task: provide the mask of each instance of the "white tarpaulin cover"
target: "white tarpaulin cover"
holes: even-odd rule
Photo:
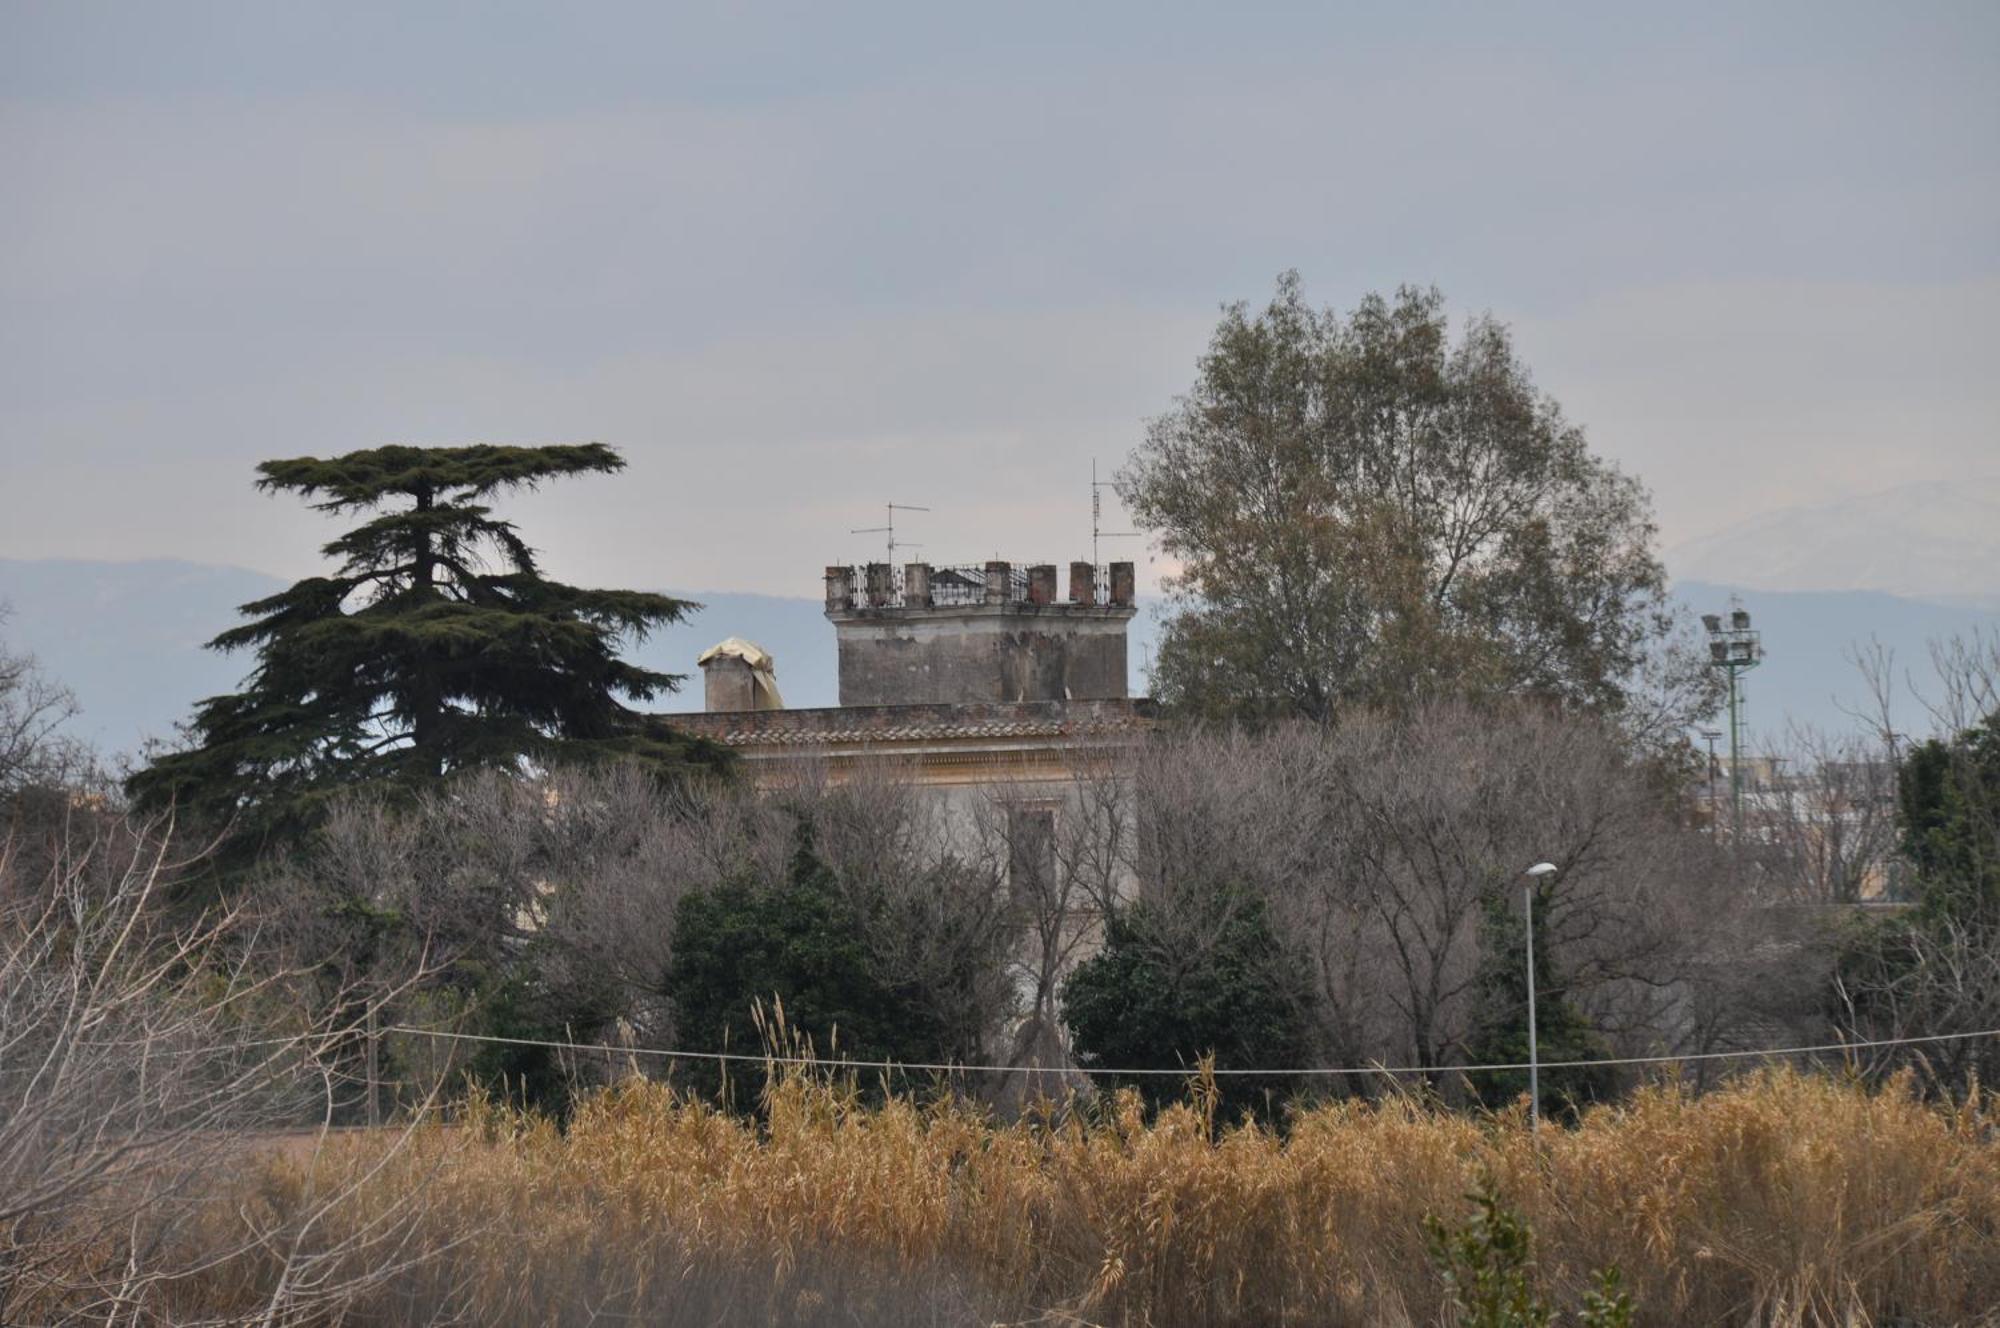
[[[753,683],[758,699],[757,709],[783,709],[784,705],[776,684],[774,660],[770,654],[758,645],[741,638],[731,637],[707,649],[698,658],[698,665],[705,666],[715,658],[734,658],[742,661],[751,669]]]

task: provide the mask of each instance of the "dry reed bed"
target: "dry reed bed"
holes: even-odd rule
[[[1445,1322],[1440,1285],[1425,1256],[1421,1219],[1466,1213],[1465,1193],[1485,1174],[1532,1224],[1544,1290],[1569,1305],[1593,1268],[1617,1264],[1647,1323],[1978,1323],[2000,1303],[2000,1124],[1982,1101],[1952,1109],[1915,1101],[1900,1084],[1874,1092],[1826,1077],[1769,1071],[1696,1098],[1667,1086],[1533,1139],[1518,1116],[1477,1119],[1404,1102],[1328,1105],[1301,1112],[1285,1135],[1252,1126],[1213,1131],[1197,1104],[1170,1109],[1149,1122],[1129,1095],[1057,1121],[997,1125],[958,1105],[860,1107],[851,1094],[796,1076],[774,1087],[764,1124],[747,1123],[638,1080],[591,1098],[563,1133],[547,1122],[481,1107],[460,1128],[420,1130],[384,1161],[380,1139],[343,1137],[315,1160],[291,1152],[264,1159],[249,1212],[279,1216],[312,1183],[379,1167],[316,1239],[375,1223],[439,1254],[383,1281],[354,1321],[405,1322],[450,1305],[474,1323],[564,1323],[633,1315],[647,1322],[964,1323],[1029,1320],[1146,1324]],[[184,1294],[234,1300],[259,1293],[240,1267]]]

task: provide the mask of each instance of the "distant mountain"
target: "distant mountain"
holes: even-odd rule
[[[237,607],[281,589],[286,582],[255,571],[174,561],[0,560],[0,600],[13,610],[0,629],[0,641],[35,654],[50,674],[74,690],[83,709],[72,730],[109,753],[136,751],[146,738],[169,738],[199,699],[236,688],[251,664],[248,655],[224,655],[203,648],[206,641],[238,620]],[[731,635],[754,639],[774,655],[786,704],[803,708],[838,703],[833,633],[817,600],[724,592],[669,592],[704,604],[703,611],[649,639],[630,656],[645,667],[687,675],[682,691],[657,707],[669,713],[700,710],[703,690],[695,660],[703,649]]]
[[[202,643],[236,621],[235,607],[272,593],[285,583],[256,571],[167,560],[120,562],[0,560],[0,600],[13,610],[0,633],[9,648],[36,654],[48,673],[74,691],[83,709],[71,729],[109,755],[136,751],[146,738],[169,738],[197,699],[234,688],[249,666],[246,659],[203,650]]]
[[[2000,610],[2000,477],[1906,486],[1868,497],[1765,514],[1714,535],[1678,546],[1665,559],[1676,578],[1765,590],[1800,591],[1876,591],[1905,598],[1978,609]]]
[[[217,655],[201,644],[236,620],[236,606],[280,589],[282,582],[257,572],[172,561],[110,562],[0,560],[0,602],[12,602],[13,615],[0,631],[9,648],[30,650],[78,695],[83,708],[74,730],[109,753],[134,751],[145,737],[168,737],[198,699],[234,688],[250,664],[246,657]],[[1694,613],[1727,609],[1732,595],[1739,596],[1765,634],[1767,663],[1748,677],[1751,722],[1759,740],[1777,740],[1788,717],[1830,728],[1853,727],[1841,704],[1858,705],[1862,691],[1846,652],[1873,636],[1890,646],[1921,688],[1936,686],[1926,658],[1929,639],[1976,630],[2000,631],[2000,612],[1962,605],[1950,606],[1871,591],[1815,592],[1775,591],[1728,583],[1689,581],[1677,585],[1675,595]],[[704,648],[731,635],[752,639],[772,653],[786,704],[799,708],[835,705],[838,696],[834,636],[817,600],[727,592],[673,592],[706,605],[690,622],[664,631],[632,653],[636,663],[689,676],[681,692],[659,707],[671,712],[701,709],[701,681],[694,661]],[[1131,655],[1134,691],[1145,689],[1143,670],[1157,638],[1157,606],[1149,606],[1134,625]],[[1905,731],[1922,731],[1922,717],[1913,706],[1896,720]]]

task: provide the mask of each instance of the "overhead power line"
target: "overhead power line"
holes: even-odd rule
[[[1189,1076],[1198,1072],[1194,1066],[1181,1068],[1075,1066],[1062,1068],[988,1064],[909,1062],[818,1058],[807,1056],[660,1049],[466,1033],[393,1024],[382,1031],[456,1041],[678,1060],[804,1065],[835,1069],[872,1069],[948,1073],[1064,1073],[1072,1071],[1095,1076]],[[1770,1058],[2000,1037],[2000,1029],[1757,1049],[1539,1062],[1540,1069],[1672,1064],[1738,1059]],[[1215,1076],[1321,1077],[1526,1071],[1528,1062],[1423,1066],[1298,1067],[1280,1068],[1215,1068]]]

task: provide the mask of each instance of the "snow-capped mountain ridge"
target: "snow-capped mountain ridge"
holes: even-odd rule
[[[1764,514],[1707,537],[1683,543],[1668,552],[1666,560],[1675,578],[1775,591],[1872,591],[1958,607],[2000,609],[2000,476],[1939,483],[1914,484],[1855,499]]]

